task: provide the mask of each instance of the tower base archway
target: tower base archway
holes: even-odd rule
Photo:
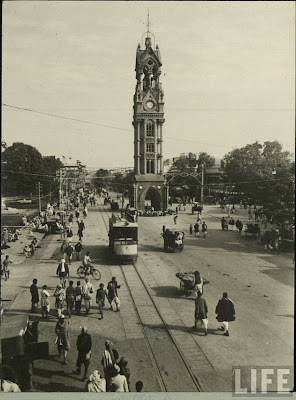
[[[167,197],[168,199],[167,187],[164,181],[164,177],[157,175],[151,174],[147,174],[143,175],[139,174],[140,175],[135,175],[135,181],[132,188],[130,192],[130,205],[141,211],[145,211],[145,206],[150,205],[156,211],[167,211]]]

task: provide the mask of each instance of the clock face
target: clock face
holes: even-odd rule
[[[154,108],[154,102],[150,100],[146,102],[146,107],[151,110],[152,109]]]

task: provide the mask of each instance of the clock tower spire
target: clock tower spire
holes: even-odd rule
[[[150,30],[150,19],[148,10],[147,21],[147,30],[142,36],[142,43],[138,45],[136,53],[136,63],[135,67],[136,77],[136,86],[133,104],[134,148],[134,167],[135,181],[133,190],[131,194],[131,204],[136,208],[144,210],[146,205],[150,205],[157,211],[167,209],[167,189],[164,183],[163,168],[163,125],[165,121],[164,116],[164,94],[160,80],[162,63],[159,47],[155,43],[154,35]]]

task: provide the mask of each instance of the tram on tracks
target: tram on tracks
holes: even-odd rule
[[[126,218],[118,216],[113,213],[109,221],[109,246],[111,254],[120,261],[125,262],[136,260],[138,255],[138,224],[135,222],[131,222]]]

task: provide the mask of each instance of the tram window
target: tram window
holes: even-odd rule
[[[146,135],[152,137],[154,137],[154,125],[152,121],[148,121],[147,124],[146,131]]]
[[[113,233],[113,238],[116,239],[131,239],[135,241],[137,240],[137,228],[133,228],[117,227],[119,228],[114,228]]]

